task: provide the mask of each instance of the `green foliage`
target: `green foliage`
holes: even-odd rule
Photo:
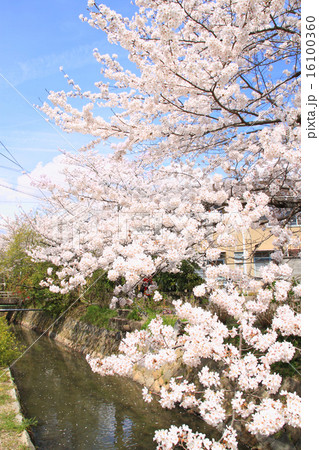
[[[160,311],[147,308],[146,309],[145,311],[147,315],[146,321],[143,324],[141,328],[145,330],[148,326],[152,320],[156,318],[156,316],[160,315],[163,321],[163,325],[167,325],[174,326],[178,318],[177,316],[167,315],[161,315]]]
[[[41,302],[38,305],[42,310],[47,312],[52,316],[56,318],[58,317],[66,310],[70,303],[70,298],[71,298],[69,294],[64,295],[64,296],[60,294],[55,296],[57,297],[53,298],[45,298],[46,302],[45,303]]]
[[[27,281],[31,287],[24,287],[24,299],[26,299],[25,306],[34,306],[50,313],[52,316],[57,317],[68,307],[75,298],[75,293],[60,294],[51,292],[48,288],[39,286],[40,281],[46,277],[48,267],[52,267],[52,264],[44,263],[33,263],[33,273],[31,273]]]
[[[26,307],[30,306],[40,308],[57,317],[68,307],[75,297],[75,293],[64,294],[52,293],[48,288],[39,286],[40,281],[46,278],[47,274],[47,269],[53,265],[47,262],[33,262],[26,252],[34,245],[40,244],[40,239],[28,225],[22,224],[8,236],[7,242],[0,255],[0,273],[6,284],[6,290],[18,294]]]
[[[183,260],[180,268],[180,272],[176,273],[172,273],[164,272],[160,273],[154,277],[154,281],[157,283],[159,292],[164,293],[191,293],[196,285],[203,283],[203,280],[197,272],[200,267],[195,263]]]
[[[1,393],[0,391],[0,406],[5,404],[13,402],[13,399],[9,394],[5,393]]]
[[[291,361],[287,363],[283,362],[278,362],[272,365],[272,371],[279,374],[283,377],[289,377],[300,380],[301,378],[301,338],[297,336],[289,336],[287,337],[279,338],[278,341],[286,341],[291,342],[294,346],[296,350],[294,356]]]
[[[8,236],[6,244],[0,255],[0,272],[6,284],[6,290],[12,291],[19,294],[24,298],[28,297],[29,294],[34,285],[32,278],[34,276],[35,268],[42,273],[41,275],[46,272],[46,268],[47,264],[35,264],[27,253],[27,249],[31,248],[35,244],[39,241],[39,240],[34,231],[28,225],[22,225],[14,231]]]
[[[147,329],[149,324],[150,324],[151,320],[155,319],[158,314],[158,312],[151,310],[150,311],[149,309],[144,312],[147,314],[147,318],[145,322],[143,324],[141,328],[142,329],[144,330]]]
[[[21,354],[22,348],[18,342],[14,334],[10,330],[9,326],[6,321],[5,317],[0,317],[0,367],[7,367]]]
[[[174,327],[178,319],[178,317],[176,316],[169,315],[167,315],[162,316],[164,326],[165,325],[166,325]]]
[[[99,327],[104,328],[108,328],[110,319],[117,316],[117,310],[113,310],[109,308],[105,307],[101,307],[97,305],[90,305],[89,307],[88,305],[86,312],[81,318],[82,321],[86,322]]]
[[[34,237],[34,233],[30,229],[21,227],[10,237],[5,249],[1,252],[0,267],[0,271],[5,280],[7,290],[15,291],[21,293],[20,287],[26,283],[26,281],[31,274],[33,269],[32,268],[33,264],[30,257],[26,253],[26,249],[32,241]]]
[[[86,287],[86,291],[84,297],[84,299],[90,303],[99,302],[104,302],[108,300],[109,294],[113,291],[115,287],[115,283],[109,280],[105,271],[101,269],[97,269],[93,274],[87,281]]]
[[[129,314],[128,313],[127,319],[131,320],[135,320],[138,321],[142,320],[142,315],[140,311],[137,307],[134,307]]]
[[[17,421],[16,412],[5,412],[1,414],[0,415],[0,428],[2,432],[15,432],[20,433],[25,430],[27,430],[32,426],[33,426],[37,425],[37,421],[35,418],[29,419],[22,418],[22,422]]]

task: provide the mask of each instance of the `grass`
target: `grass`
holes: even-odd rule
[[[37,422],[34,418],[30,419],[22,418],[22,421],[18,418],[22,416],[17,415],[16,404],[11,394],[14,386],[9,375],[9,371],[5,370],[1,370],[0,373],[0,428],[0,449],[21,450],[25,450],[29,448],[23,441],[22,432],[30,429],[31,426],[35,426]]]
[[[16,413],[13,411],[9,412],[5,412],[0,414],[0,427],[1,433],[8,433],[15,432],[20,434],[21,433],[25,430],[29,430],[31,426],[35,426],[37,423],[36,419],[32,418],[31,419],[27,419],[23,418],[21,423],[18,419],[17,420]]]
[[[82,316],[80,320],[93,325],[103,328],[109,329],[109,322],[111,318],[117,317],[118,313],[117,311],[106,307],[102,307],[98,305],[91,305],[87,307],[86,312]],[[141,308],[134,307],[130,312],[127,317],[128,320],[134,320],[139,321],[143,319],[143,317],[140,311],[142,309],[145,314],[146,320],[142,325],[142,329],[146,329],[151,321],[162,312],[159,310],[147,307]],[[162,316],[164,326],[166,325],[174,326],[177,320],[177,316],[167,315]]]
[[[109,320],[117,316],[117,311],[106,307],[101,307],[97,305],[89,305],[85,313],[81,318],[81,321],[83,321],[101,328],[108,328],[109,324]]]
[[[175,324],[178,319],[178,317],[173,315],[162,315],[159,313],[161,312],[149,309],[146,309],[147,317],[146,321],[143,324],[141,328],[146,329],[152,320],[156,318],[157,315],[161,315],[162,320],[163,320],[163,325],[168,325],[174,327]]]
[[[0,367],[0,394],[4,393],[2,392],[4,391],[8,391],[13,388],[10,382],[10,378],[8,369]]]
[[[138,321],[142,320],[142,316],[138,309],[137,308],[133,308],[131,312],[128,314],[127,319],[132,320]]]
[[[6,393],[2,393],[1,391],[0,396],[0,406],[2,405],[6,405],[4,404],[9,403],[13,401],[12,397]]]

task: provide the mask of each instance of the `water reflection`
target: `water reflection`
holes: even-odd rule
[[[179,426],[185,422],[192,428],[211,436],[212,429],[196,418],[179,410],[165,411],[155,402],[146,405],[141,396],[141,387],[129,380],[117,377],[102,377],[93,373],[83,357],[43,336],[14,367],[12,371],[19,389],[23,407],[27,416],[37,418],[38,426],[33,429],[35,445],[40,449],[81,449],[85,450],[100,449],[131,449],[148,450],[157,448],[152,438],[156,429],[167,428],[172,424]],[[25,343],[30,345],[38,337],[34,332],[16,327],[16,333]]]

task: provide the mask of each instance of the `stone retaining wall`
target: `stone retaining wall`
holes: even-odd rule
[[[34,330],[40,333],[45,333],[48,337],[52,338],[68,347],[73,349],[85,355],[89,353],[100,358],[116,351],[123,334],[120,330],[112,331],[89,324],[70,317],[65,316],[58,320],[51,317],[48,313],[40,311],[30,311],[17,314],[11,319],[12,322],[17,323],[29,329]]]
[[[43,333],[68,347],[85,355],[89,354],[93,356],[102,358],[118,351],[119,344],[127,331],[131,331],[140,327],[138,322],[125,319],[117,318],[110,319],[111,331],[106,329],[95,326],[71,317],[63,317],[54,323],[54,320],[48,313],[40,311],[30,311],[17,314],[12,317],[11,321],[18,323],[24,327]],[[151,371],[142,366],[136,366],[133,372],[132,379],[140,384],[144,385],[155,392],[159,392],[162,386],[168,383],[169,379],[173,376],[181,375],[181,358],[175,362],[166,365],[159,370]]]

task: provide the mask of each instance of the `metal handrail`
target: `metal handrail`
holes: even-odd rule
[[[16,308],[14,309],[0,309],[0,312],[6,312],[23,311],[42,311],[42,309],[31,308],[29,309]]]

